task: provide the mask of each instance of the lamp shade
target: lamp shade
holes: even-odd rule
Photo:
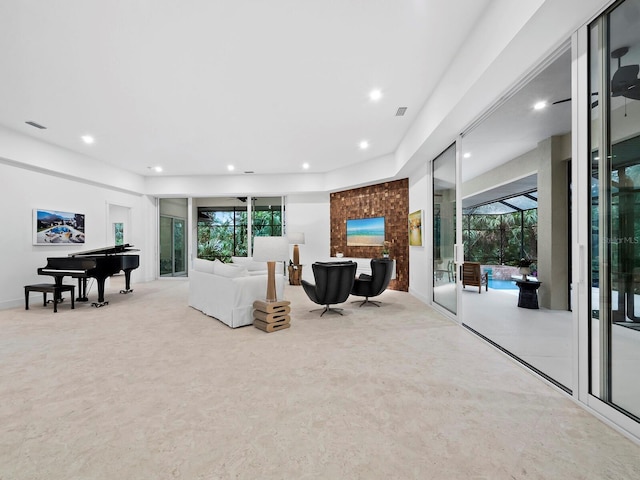
[[[304,233],[300,232],[293,232],[287,234],[288,238],[288,243],[290,244],[294,244],[301,245],[305,244],[305,237]]]
[[[287,237],[277,236],[258,236],[254,238],[253,257],[253,261],[263,261],[268,262],[283,261],[287,261],[289,257],[289,244]]]

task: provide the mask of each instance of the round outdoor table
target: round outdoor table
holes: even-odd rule
[[[532,309],[539,309],[537,291],[541,284],[541,282],[534,281],[530,281],[516,280],[516,284],[519,288],[518,307]]]

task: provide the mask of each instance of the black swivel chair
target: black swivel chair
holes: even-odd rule
[[[388,286],[392,276],[394,264],[394,260],[382,258],[384,259],[371,259],[371,275],[361,274],[355,281],[350,294],[360,296],[365,296],[365,300],[360,305],[360,307],[367,303],[370,303],[379,307],[381,302],[369,300],[370,297],[374,297],[380,295]]]
[[[301,284],[305,292],[311,301],[320,305],[326,305],[320,316],[329,311],[335,312],[342,315],[341,308],[331,308],[330,304],[337,304],[345,302],[349,296],[354,283],[357,263],[353,262],[317,262],[312,265],[315,281],[315,285],[301,279]]]

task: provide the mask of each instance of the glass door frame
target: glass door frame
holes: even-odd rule
[[[619,432],[640,438],[640,424],[613,406],[591,394],[591,378],[592,356],[590,327],[591,321],[591,284],[590,280],[591,260],[591,215],[590,208],[591,170],[590,119],[591,96],[589,82],[589,28],[595,20],[604,23],[601,15],[612,6],[609,5],[572,35],[572,98],[579,101],[572,101],[572,157],[577,160],[572,162],[572,175],[575,187],[572,191],[572,201],[574,212],[572,220],[573,242],[573,306],[573,350],[574,360],[573,375],[574,383],[573,396],[589,410]]]
[[[428,237],[430,241],[426,246],[430,252],[428,256],[429,264],[428,269],[431,295],[429,299],[430,305],[436,310],[459,324],[462,324],[462,320],[461,284],[459,272],[459,266],[462,260],[461,253],[464,251],[462,247],[462,211],[461,166],[462,156],[459,150],[461,135],[459,135],[454,142],[449,145],[441,152],[428,162],[428,169],[430,176],[428,195],[430,207],[430,214],[424,219],[426,228],[428,228],[430,233]],[[455,157],[455,231],[453,258],[455,273],[456,313],[453,312],[437,303],[434,298],[435,276],[434,245],[435,247],[434,228],[434,162],[450,149],[454,147]]]
[[[159,214],[159,235],[158,240],[159,246],[158,260],[159,278],[179,277],[183,277],[187,275],[188,269],[188,219],[169,215]],[[160,267],[161,253],[161,242],[162,218],[166,218],[171,220],[171,257],[172,273],[163,274]],[[175,240],[175,225],[176,221],[183,222],[183,254],[184,270],[176,271],[175,268],[176,261]]]

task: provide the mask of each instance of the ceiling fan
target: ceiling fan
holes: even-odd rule
[[[611,83],[611,94],[613,97],[620,96],[636,100],[640,100],[640,79],[637,77],[640,70],[640,64],[621,66],[621,58],[628,53],[630,47],[621,47],[611,52],[611,57],[618,60],[618,69],[614,74]]]
[[[640,79],[637,77],[640,70],[640,64],[621,66],[621,58],[628,53],[629,47],[625,46],[617,49],[611,52],[611,57],[618,60],[618,68],[614,74],[611,83],[611,96],[616,97],[621,96],[629,99],[640,100]],[[571,100],[571,97],[551,103],[556,104],[567,102]],[[592,109],[599,104],[597,100],[592,103]],[[591,96],[596,96],[599,94],[595,91]]]

